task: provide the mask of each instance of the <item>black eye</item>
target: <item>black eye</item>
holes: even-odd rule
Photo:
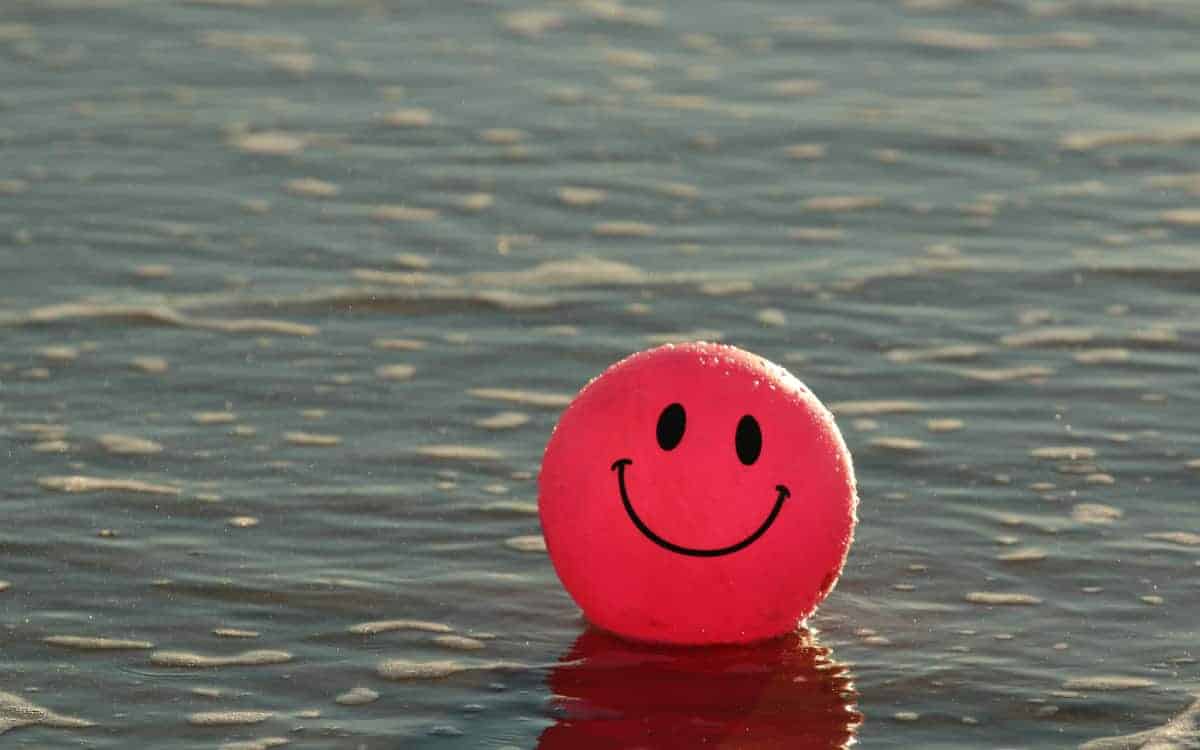
[[[740,420],[737,426],[735,438],[735,447],[740,461],[745,465],[752,465],[758,458],[761,452],[762,444],[762,435],[758,422],[751,415],[745,415]]]
[[[681,441],[685,430],[686,422],[686,417],[684,409],[680,403],[672,403],[665,408],[658,419],[656,431],[658,444],[665,451],[669,451],[675,448]]]

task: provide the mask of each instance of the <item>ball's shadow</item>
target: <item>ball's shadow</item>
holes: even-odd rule
[[[778,639],[749,645],[685,648],[632,643],[590,627],[573,645],[550,674],[547,683],[553,695],[554,724],[541,734],[538,746],[541,750],[595,750],[619,748],[844,748],[852,744],[863,716],[856,710],[856,693],[848,668],[832,660],[830,650],[816,643],[809,633],[802,630]]]

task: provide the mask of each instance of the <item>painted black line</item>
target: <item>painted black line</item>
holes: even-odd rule
[[[620,494],[625,510],[636,527],[651,541],[663,548],[679,554],[698,557],[716,557],[735,553],[745,548],[760,538],[773,523],[780,512],[784,502],[791,494],[785,485],[777,485],[776,489],[778,493],[776,501],[770,513],[759,528],[740,542],[724,547],[709,549],[688,548],[671,542],[658,535],[645,524],[636,512],[628,496],[625,481],[625,467],[632,465],[632,460],[627,458],[617,459],[610,468],[617,472]]]

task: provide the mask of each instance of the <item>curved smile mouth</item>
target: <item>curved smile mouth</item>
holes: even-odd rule
[[[637,514],[629,498],[625,481],[625,468],[632,464],[632,459],[622,458],[617,460],[611,465],[611,469],[617,472],[619,490],[624,507],[631,520],[641,533],[660,547],[679,554],[697,557],[716,557],[735,553],[745,548],[760,538],[774,522],[781,510],[784,502],[790,495],[790,491],[782,484],[776,486],[777,497],[773,507],[766,519],[755,531],[739,542],[728,546],[716,548],[694,548],[682,546],[669,541],[660,536],[648,527]]]

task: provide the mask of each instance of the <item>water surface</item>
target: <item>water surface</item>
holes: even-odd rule
[[[632,5],[606,1],[432,3],[379,0],[11,0],[0,11],[0,512],[0,730],[6,747],[491,747],[579,747],[591,732],[670,728],[682,715],[749,746],[803,745],[803,731],[868,747],[1064,747],[1164,725],[1196,692],[1200,300],[1198,100],[1200,9],[1190,2],[708,2]],[[746,674],[609,642],[586,626],[556,580],[541,545],[535,507],[540,451],[565,401],[609,362],[657,342],[698,338],[725,340],[786,364],[834,409],[856,460],[862,499],[858,537],[838,588],[794,643],[734,653]],[[801,705],[821,707],[802,728],[777,718]]]

